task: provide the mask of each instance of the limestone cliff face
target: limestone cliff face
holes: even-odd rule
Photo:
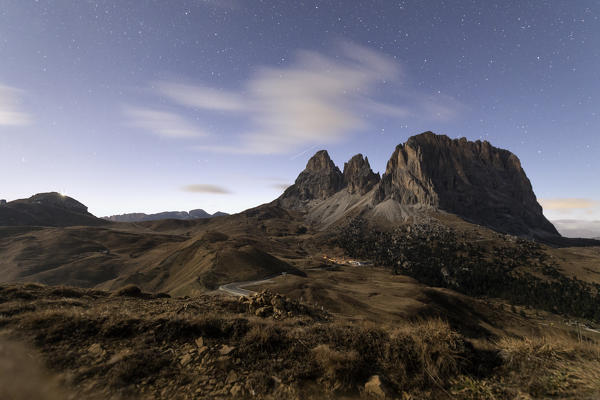
[[[332,209],[341,201],[368,204],[367,208],[392,200],[401,205],[424,205],[458,215],[470,222],[486,226],[501,232],[536,237],[560,236],[555,228],[543,215],[534,193],[530,182],[522,168],[519,159],[509,151],[494,147],[486,141],[469,141],[465,138],[455,139],[429,132],[410,137],[404,144],[398,145],[387,164],[386,170],[381,178],[371,170],[368,160],[359,154],[346,163],[343,175],[329,157],[326,151],[320,151],[310,159],[305,170],[300,174],[294,185],[287,189],[278,201],[285,207],[303,207],[311,200],[317,201],[327,200],[336,203],[328,206]],[[362,201],[350,200],[347,193],[364,197]],[[349,202],[344,209],[351,207]]]
[[[465,138],[453,140],[446,136],[427,132],[410,138],[407,142],[397,147],[388,163],[386,171],[374,197],[376,202],[393,199],[403,204],[426,204],[460,216],[472,222],[490,227],[503,232],[537,236],[545,234],[559,235],[553,225],[543,216],[541,207],[538,203],[529,180],[522,168],[519,159],[509,151],[493,147],[488,141],[469,141]]]
[[[344,172],[343,170],[344,183],[350,193],[363,195],[370,191],[380,180],[379,174],[375,174],[372,170],[367,157],[363,158],[362,154],[357,154],[351,158],[348,162],[344,164]]]
[[[437,207],[439,203],[437,194],[430,179],[424,176],[421,163],[422,158],[422,153],[420,149],[401,144],[397,146],[386,166],[386,171],[383,175],[375,194],[375,201],[380,202],[390,199],[394,200],[401,204],[422,204]]]
[[[326,150],[321,150],[314,155],[308,162],[305,170],[301,172],[293,185],[286,189],[280,198],[284,206],[292,207],[296,207],[311,200],[322,200],[331,196],[343,188],[344,184],[343,174],[333,162]]]

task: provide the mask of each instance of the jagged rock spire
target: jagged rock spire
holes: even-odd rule
[[[280,198],[285,204],[296,206],[302,203],[312,200],[324,200],[343,188],[344,183],[342,171],[334,164],[326,150],[322,150],[317,152],[314,156],[310,158],[304,171],[301,172],[294,184],[287,189]]]
[[[362,195],[368,192],[379,182],[380,178],[379,174],[375,174],[372,170],[367,157],[363,158],[363,154],[357,154],[351,158],[348,162],[344,164],[344,169],[343,173],[344,177],[344,182],[349,192],[354,194],[355,193]]]

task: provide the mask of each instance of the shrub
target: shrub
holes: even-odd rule
[[[357,352],[353,350],[345,351],[332,350],[327,344],[321,344],[313,349],[312,353],[317,363],[323,372],[323,376],[334,390],[343,389],[350,389],[357,380],[357,376],[360,372],[360,358]]]

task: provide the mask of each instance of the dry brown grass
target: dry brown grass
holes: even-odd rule
[[[328,344],[321,344],[312,349],[312,355],[322,371],[322,378],[331,385],[329,388],[335,391],[342,389],[351,390],[356,377],[360,372],[359,368],[361,364],[359,355],[356,350],[340,351],[333,349]]]
[[[548,396],[568,398],[583,398],[587,396],[600,395],[600,344],[587,340],[581,340],[565,335],[549,335],[540,337],[512,338],[502,338],[497,343],[500,355],[504,361],[502,369],[509,378],[509,382],[535,397],[543,397]]]
[[[430,319],[404,325],[394,330],[390,336],[388,360],[389,364],[388,369],[393,371],[394,381],[400,386],[405,386],[411,371],[414,375],[412,379],[414,384],[422,386],[429,384],[444,385],[451,377],[456,375],[459,370],[463,369],[462,360],[465,355],[466,348],[463,339],[457,332],[452,330],[447,322],[437,319]]]
[[[197,396],[227,398],[233,383],[231,375],[237,376],[248,396],[261,399],[333,398],[343,396],[358,397],[371,376],[377,375],[397,397],[408,399],[428,398],[470,400],[507,400],[519,397],[532,398],[594,399],[600,391],[600,347],[595,343],[567,336],[504,338],[486,342],[476,348],[446,322],[438,318],[381,326],[369,322],[353,323],[341,318],[321,319],[302,314],[282,320],[257,317],[239,306],[239,302],[211,296],[184,298],[123,297],[86,289],[48,287],[33,285],[0,286],[0,328],[35,348],[45,365],[52,373],[71,377],[66,387],[83,399],[99,393],[106,398],[187,398]],[[223,348],[231,348],[224,357]]]

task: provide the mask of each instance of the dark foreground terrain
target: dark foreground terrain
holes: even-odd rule
[[[570,330],[557,318],[546,316],[547,327],[527,334],[477,338],[461,332],[439,318],[407,320],[390,324],[358,323],[267,291],[246,299],[211,295],[178,298],[143,293],[134,286],[112,293],[98,290],[30,284],[0,285],[0,399],[61,399],[65,398],[132,399],[145,398],[178,399],[202,398],[318,399],[323,398],[480,399],[549,398],[594,399],[600,397],[600,347],[593,333],[580,328]],[[501,305],[491,306],[506,319],[522,319],[526,313],[507,310]]]

